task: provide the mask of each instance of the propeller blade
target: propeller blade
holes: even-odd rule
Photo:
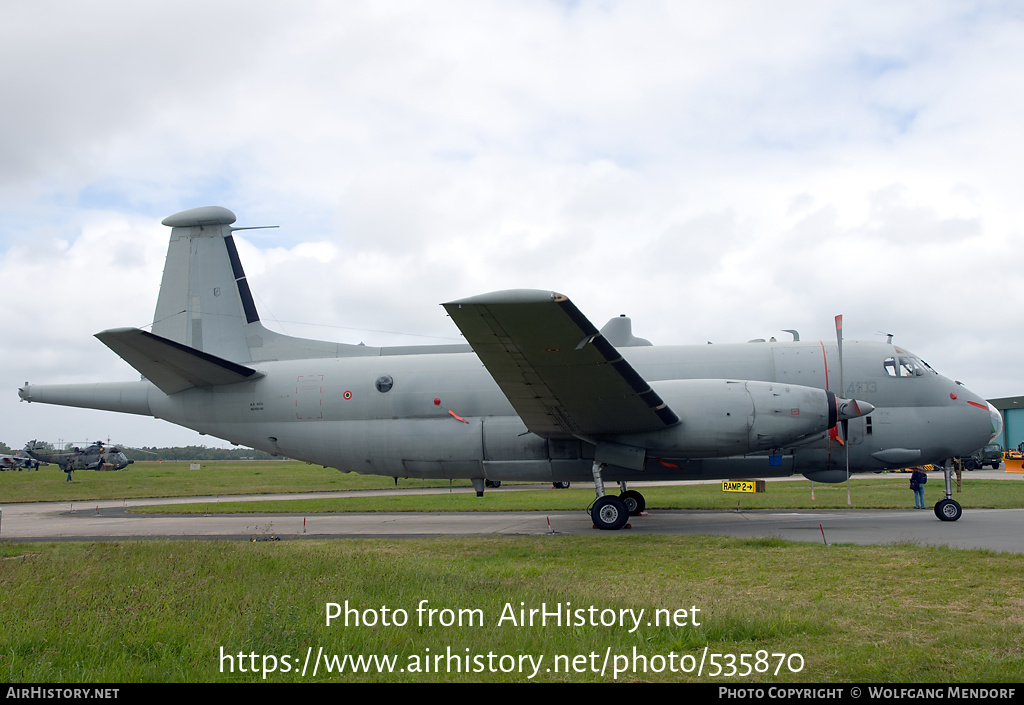
[[[838,349],[840,380],[841,393],[845,394],[846,393],[843,374],[843,356],[842,347],[843,337],[842,333],[843,317],[841,314],[835,316],[835,323]]]
[[[851,505],[850,485],[850,472],[849,468],[850,460],[850,451],[846,441],[848,440],[849,418],[865,415],[861,413],[856,413],[851,416],[841,417],[841,422],[843,434],[843,444],[846,450],[847,498],[847,505]],[[843,368],[842,337],[843,315],[835,315],[835,322],[839,362],[840,386],[843,394],[846,393]],[[850,400],[852,404],[846,405],[850,411],[859,410],[861,404],[871,408],[863,413],[869,413],[874,407],[867,403]]]

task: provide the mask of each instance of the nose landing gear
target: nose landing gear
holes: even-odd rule
[[[943,499],[936,503],[934,510],[937,517],[943,521],[957,521],[962,514],[962,507],[955,500],[949,499]]]
[[[945,498],[936,503],[934,510],[936,517],[943,521],[956,521],[962,516],[962,508],[960,504],[952,499],[952,492],[951,479],[953,471],[952,463],[952,459],[947,459],[944,464],[943,468],[945,479]]]

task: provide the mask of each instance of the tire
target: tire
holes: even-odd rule
[[[962,507],[955,500],[949,499],[943,499],[936,503],[934,510],[937,517],[943,521],[957,521],[962,515]]]
[[[591,515],[595,527],[602,530],[618,530],[626,526],[629,517],[629,513],[623,500],[617,496],[606,495],[597,499],[592,506]]]
[[[552,483],[554,489],[566,489],[570,488],[571,483],[568,481],[558,481]]]
[[[489,480],[485,480],[485,486],[489,488],[499,488],[501,485],[501,481]]]
[[[628,490],[619,495],[625,504],[628,511],[631,516],[638,516],[645,510],[646,504],[644,496],[639,492],[632,490]]]

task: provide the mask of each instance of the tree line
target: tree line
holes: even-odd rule
[[[177,461],[198,460],[270,460],[276,457],[268,453],[247,447],[223,448],[200,446],[172,447],[149,447],[131,448],[112,443],[107,445],[118,448],[125,454],[128,459],[136,461],[159,460]],[[0,440],[0,453],[7,454],[14,454],[21,450],[21,447],[13,449],[5,443]],[[50,450],[56,449],[52,443],[41,442],[41,446]],[[64,445],[66,450],[71,450],[75,445],[69,443]],[[84,448],[87,444],[78,446]]]
[[[270,460],[276,457],[265,452],[246,447],[230,448],[221,448],[201,446],[171,447],[158,448],[152,447],[130,448],[119,446],[128,459],[137,461],[166,460],[170,461],[203,460]]]

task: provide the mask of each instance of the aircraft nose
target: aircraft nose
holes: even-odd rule
[[[970,431],[964,439],[970,445],[977,449],[991,442],[1003,433],[1003,422],[1001,414],[991,403],[961,386],[957,395],[952,397],[959,402],[965,402],[969,413],[962,417],[964,432]],[[988,412],[986,416],[982,416],[982,411]]]
[[[993,442],[998,437],[1002,436],[1003,426],[1003,421],[1001,413],[990,402],[988,404],[991,426],[991,436],[988,442]]]

